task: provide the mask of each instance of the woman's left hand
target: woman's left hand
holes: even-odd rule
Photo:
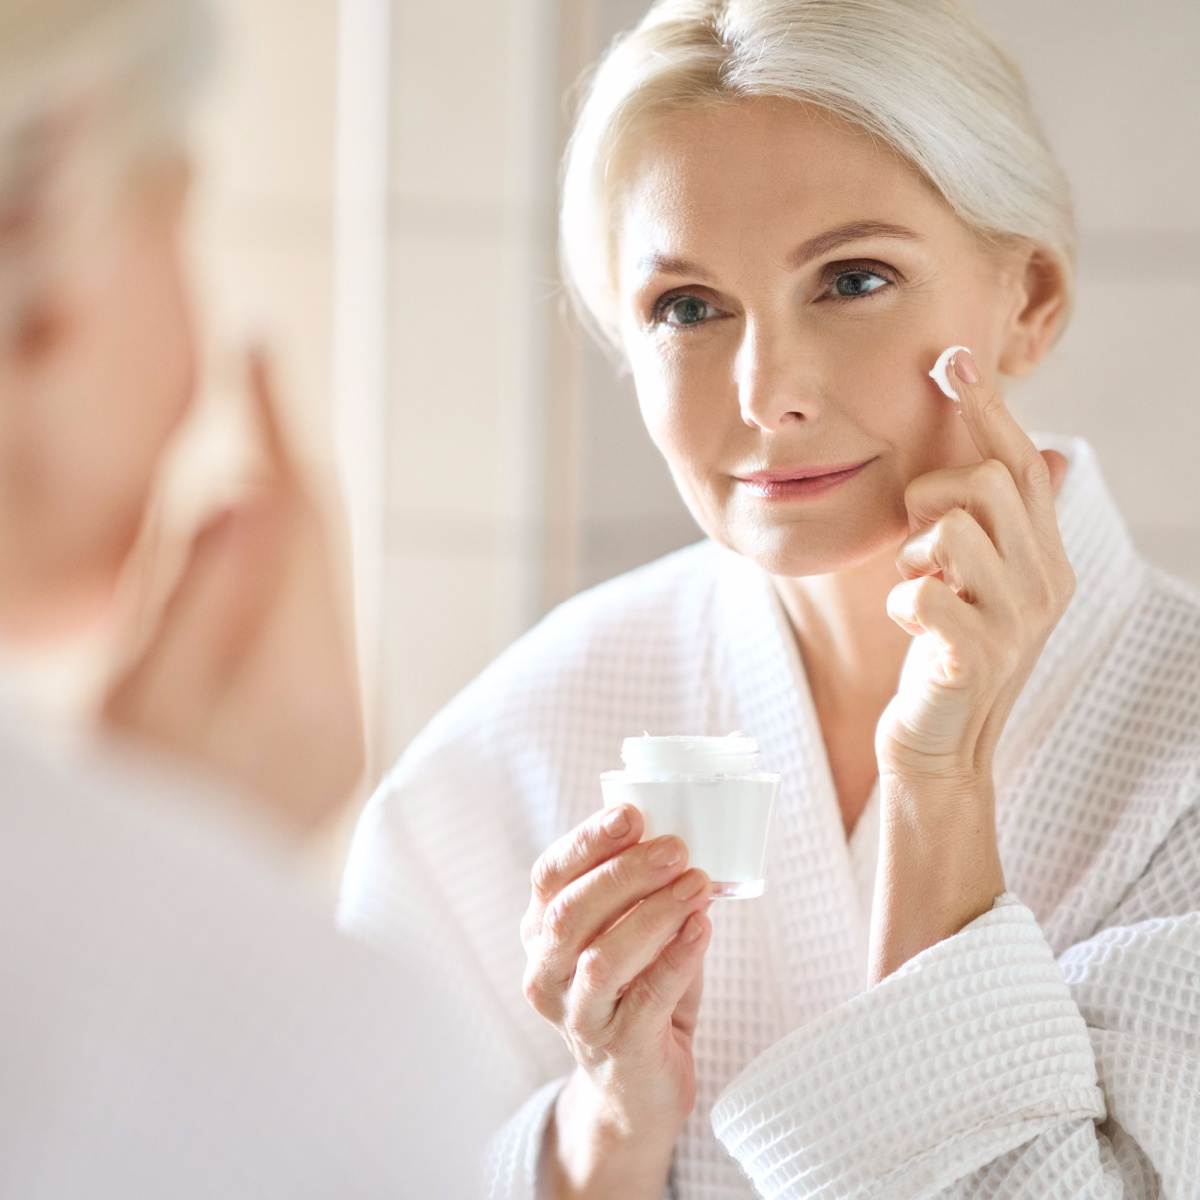
[[[881,978],[913,955],[985,912],[1004,887],[995,838],[992,755],[1010,710],[1073,594],[1074,576],[1059,534],[1053,500],[1066,472],[1066,458],[1052,451],[1040,453],[1009,412],[1001,396],[983,383],[967,352],[960,351],[950,375],[960,398],[962,417],[983,461],[975,465],[935,471],[915,479],[905,492],[911,532],[896,560],[904,579],[889,595],[888,614],[915,637],[897,692],[877,726],[876,745],[884,803],[884,874],[873,927],[873,978]]]

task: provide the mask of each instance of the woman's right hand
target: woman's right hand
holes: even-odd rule
[[[534,1009],[560,1030],[579,1066],[560,1096],[547,1134],[542,1161],[543,1185],[548,1196],[620,1196],[625,1200],[659,1200],[665,1187],[672,1149],[696,1098],[692,1043],[701,994],[703,957],[710,939],[710,881],[702,871],[687,868],[685,845],[671,836],[639,842],[644,826],[641,814],[629,805],[598,812],[550,847],[534,864],[532,898],[521,928],[528,959],[524,991]]]
[[[196,536],[187,563],[149,641],[110,689],[102,715],[107,730],[150,744],[224,777],[265,808],[278,826],[297,835],[309,834],[333,813],[354,788],[364,765],[363,729],[354,650],[339,609],[333,545],[325,519],[283,431],[279,403],[261,354],[250,360],[251,396],[264,450],[261,473],[250,493]]]

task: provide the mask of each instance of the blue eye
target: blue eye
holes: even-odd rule
[[[890,281],[873,272],[861,269],[842,272],[834,280],[832,285],[833,293],[839,297],[850,298],[864,295],[887,285]]]
[[[662,316],[668,325],[683,326],[693,325],[703,321],[711,315],[714,310],[709,303],[695,296],[683,296],[667,302]]]

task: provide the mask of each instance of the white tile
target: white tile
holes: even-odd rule
[[[499,239],[399,238],[393,252],[390,360],[392,394],[389,409],[389,498],[392,506],[481,516],[520,517],[537,501],[531,478],[536,458],[535,334],[530,324],[539,317],[524,246]]]
[[[1087,436],[1098,452],[1111,487],[1128,521],[1142,526],[1200,526],[1200,472],[1196,467],[1200,438],[1200,394],[1189,350],[1200,322],[1200,286],[1175,279],[1156,263],[1148,265],[1144,282],[1091,283],[1081,289],[1077,314],[1061,343],[1034,377],[1014,390],[1014,396],[1033,426]]]
[[[487,203],[503,199],[519,202],[537,195],[542,180],[548,193],[553,177],[536,158],[544,149],[539,140],[552,129],[553,29],[549,5],[539,0],[462,0],[454,4],[433,4],[410,0],[401,0],[393,5],[393,185],[397,193]]]
[[[331,320],[332,252],[328,233],[324,239],[261,236],[229,222],[210,227],[211,238],[199,264],[209,341],[222,359],[238,353],[252,342],[263,342],[275,361],[282,398],[307,456],[326,461],[332,459],[329,433],[331,370]]]
[[[385,685],[383,762],[391,761],[439,709],[470,681],[512,640],[511,613],[521,583],[513,564],[475,555],[393,555],[387,559],[388,600],[383,669]]]
[[[1026,73],[1037,110],[1073,186],[1081,226],[1091,228],[1200,229],[1200,97],[1200,6],[1192,0],[1087,0],[981,0],[980,12]]]
[[[216,11],[220,29],[219,55],[215,76],[205,98],[199,121],[210,169],[218,170],[223,188],[242,195],[275,196],[328,201],[333,192],[337,0],[218,0]]]
[[[332,320],[332,232],[337,0],[216,0],[215,9],[219,25],[218,61],[198,116],[195,181],[189,242],[209,358],[208,379],[225,387],[230,363],[251,339],[264,339],[277,356],[282,398],[303,452],[324,464],[332,457],[329,433]]]

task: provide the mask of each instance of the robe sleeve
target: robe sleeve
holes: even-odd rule
[[[713,1129],[764,1197],[907,1198],[940,1196],[994,1200],[1148,1200],[1161,1194],[1184,1196],[1200,1177],[1200,914],[1195,911],[1107,929],[1055,958],[1031,911],[1006,892],[989,911],[952,937],[924,951],[870,990],[791,1034],[754,1061],[726,1090],[713,1110]]]
[[[445,981],[450,1018],[475,1045],[487,1048],[476,1058],[474,1086],[489,1094],[492,1138],[481,1166],[486,1200],[535,1200],[541,1140],[559,1090],[566,1052],[556,1032],[546,1025],[550,1054],[532,1041],[495,984],[495,975],[507,966],[519,1004],[521,948],[517,928],[520,918],[510,905],[493,904],[496,928],[463,918],[461,905],[472,898],[468,880],[457,882],[427,849],[431,839],[419,820],[421,809],[436,809],[444,797],[431,786],[412,786],[406,791],[386,782],[360,820],[343,882],[339,916],[343,930],[385,952],[400,944],[411,947],[409,968],[435,971]],[[470,859],[470,842],[457,837],[452,846],[467,846],[468,867],[481,871],[502,858],[498,851],[481,864]],[[504,956],[491,972],[485,968],[480,945]],[[531,1012],[526,1024],[539,1031],[542,1021]],[[493,848],[497,846],[494,829],[484,829]],[[523,884],[529,873],[519,872]]]

